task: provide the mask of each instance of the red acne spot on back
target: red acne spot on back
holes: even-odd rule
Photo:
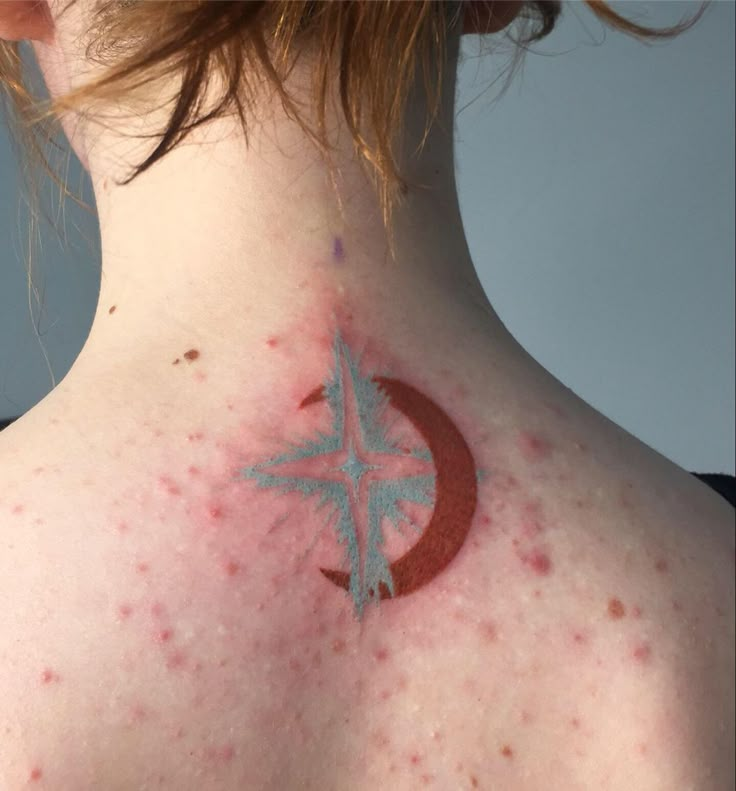
[[[181,491],[178,485],[170,478],[166,476],[160,476],[158,480],[158,484],[164,491],[173,496],[177,496],[181,494]]]
[[[159,618],[163,616],[165,612],[165,609],[163,604],[159,602],[155,602],[151,608],[151,614],[155,617]]]
[[[339,639],[335,639],[332,644],[332,648],[333,652],[337,654],[341,654],[345,652],[346,646],[345,640]]]
[[[498,637],[498,631],[496,625],[491,621],[484,621],[479,624],[479,631],[482,639],[488,643],[493,643],[497,641]]]
[[[192,476],[197,476],[200,472],[199,468],[195,466],[189,466],[187,470],[188,474]]]
[[[504,745],[501,749],[501,754],[505,757],[509,759],[513,758],[513,752],[512,748],[508,745]]]
[[[642,614],[642,609],[638,606],[634,606],[632,609],[632,613],[633,617],[638,618],[640,618]]]
[[[155,636],[155,641],[161,644],[166,643],[170,641],[173,635],[173,631],[167,628],[158,631]]]
[[[415,753],[410,756],[410,763],[413,765],[418,765],[421,761],[421,756]]]
[[[234,576],[240,571],[241,567],[238,563],[232,560],[228,560],[223,564],[223,568],[225,572],[228,576]]]
[[[552,447],[551,443],[541,436],[526,432],[520,432],[517,442],[517,445],[525,459],[531,462],[538,462],[548,458],[552,451]]]
[[[12,514],[17,515],[22,514],[25,509],[24,505],[20,504],[16,504],[12,509],[11,512]]]
[[[608,603],[608,613],[611,618],[615,620],[623,618],[625,614],[625,608],[622,602],[617,598],[611,598]]]
[[[183,356],[187,361],[192,362],[196,360],[200,357],[200,352],[196,349],[193,348],[185,352]]]
[[[587,635],[582,632],[573,632],[573,640],[576,644],[581,645],[587,644],[588,640]]]
[[[270,348],[275,348],[277,347],[279,342],[277,337],[271,337],[266,340],[266,345]]]
[[[167,657],[166,668],[174,670],[183,668],[186,664],[187,660],[186,655],[181,651],[175,651]]]
[[[124,603],[118,606],[118,614],[121,620],[125,620],[129,618],[133,612],[133,608],[128,603]]]
[[[551,561],[548,555],[539,550],[533,550],[529,553],[522,556],[522,562],[532,570],[536,574],[542,576],[548,575],[551,571]]]
[[[46,667],[42,672],[40,678],[42,684],[47,685],[52,683],[56,683],[60,681],[60,676],[52,670]]]
[[[218,520],[222,519],[223,515],[223,509],[221,505],[217,504],[209,505],[207,512],[210,519],[214,520]]]
[[[663,573],[667,573],[668,569],[668,565],[666,560],[660,557],[655,564],[655,568],[658,572]]]
[[[377,662],[383,662],[388,659],[389,653],[387,649],[383,648],[378,648],[375,652],[374,656]]]
[[[634,660],[640,663],[645,664],[651,660],[652,651],[650,645],[645,642],[635,646],[632,653]]]
[[[34,782],[39,781],[42,777],[43,773],[41,768],[37,767],[33,767],[31,771],[29,777],[29,781]]]
[[[473,776],[470,777],[471,787],[476,788],[478,787],[478,781],[477,777]]]
[[[580,727],[580,720],[577,718],[572,718],[571,723],[572,728],[575,729],[579,729]]]
[[[202,432],[195,432],[187,435],[187,442],[197,442],[202,440],[204,436]]]
[[[149,568],[149,564],[144,562],[140,562],[136,564],[136,568],[139,573],[144,574],[148,572]]]

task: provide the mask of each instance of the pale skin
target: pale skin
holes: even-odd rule
[[[92,176],[100,219],[103,275],[98,310],[89,339],[68,376],[44,401],[0,436],[0,780],[2,788],[113,789],[537,789],[723,789],[733,786],[734,511],[717,495],[587,406],[526,354],[500,322],[479,285],[463,233],[452,171],[452,84],[448,80],[442,117],[423,155],[405,164],[411,188],[395,217],[395,261],[391,262],[376,200],[340,129],[338,201],[323,161],[277,107],[264,104],[247,150],[234,124],[220,120],[125,188],[115,184],[141,149],[123,137],[128,121],[118,116],[107,131],[66,118],[65,129]],[[259,486],[254,466],[278,455],[287,444],[329,431],[332,406],[318,391],[332,380],[337,332],[367,378],[384,373],[429,397],[464,438],[478,472],[477,498],[466,539],[445,568],[410,593],[356,610],[350,595],[319,572],[340,566],[343,552],[312,498]],[[83,3],[62,18],[31,3],[23,17],[0,3],[0,35],[32,39],[52,92],[76,85],[87,65],[74,45],[89,8]],[[422,432],[391,404],[380,420],[409,449],[423,445]],[[354,457],[338,451],[328,475],[352,475],[358,524],[365,504]],[[386,554],[398,558],[412,542],[385,526]],[[431,460],[399,457],[397,474],[420,472]],[[416,502],[407,507],[421,530],[433,508]],[[413,98],[407,126],[414,135],[424,108]]]

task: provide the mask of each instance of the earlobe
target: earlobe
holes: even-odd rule
[[[53,40],[54,26],[47,2],[43,0],[0,0],[0,38],[9,41],[34,40],[49,44]]]

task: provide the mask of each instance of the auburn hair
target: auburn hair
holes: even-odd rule
[[[249,115],[259,86],[270,84],[286,110],[325,154],[331,150],[325,120],[329,89],[335,79],[340,105],[358,154],[374,172],[385,216],[403,184],[392,146],[400,126],[408,88],[421,68],[428,97],[427,129],[438,112],[447,27],[461,23],[460,14],[476,15],[478,24],[493,15],[493,4],[442,0],[217,0],[98,0],[86,39],[86,56],[104,67],[99,78],[55,99],[42,101],[30,87],[20,44],[0,41],[0,83],[16,139],[48,168],[46,153],[58,130],[54,122],[60,113],[107,101],[125,102],[155,79],[177,76],[180,87],[153,150],[133,168],[126,181],[136,178],[185,139],[193,129],[221,115],[236,113],[247,136]],[[560,0],[521,0],[511,29],[520,31],[512,40],[520,52],[552,31],[562,9]],[[692,26],[704,12],[709,0],[688,20],[664,29],[648,28],[622,17],[601,0],[584,0],[587,7],[608,26],[645,41],[673,37]],[[313,106],[309,120],[287,87],[287,77],[310,42],[312,49]],[[202,102],[216,72],[223,87],[213,104]],[[77,0],[67,0],[63,13]]]

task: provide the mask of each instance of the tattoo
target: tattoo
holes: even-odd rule
[[[447,566],[461,549],[471,525],[477,502],[477,474],[472,454],[459,429],[436,403],[414,388],[398,379],[361,374],[359,362],[337,332],[333,346],[334,362],[330,379],[302,399],[301,408],[325,401],[332,415],[329,432],[320,431],[312,438],[289,444],[289,451],[241,470],[241,476],[255,480],[259,486],[316,498],[325,525],[333,524],[337,541],[345,547],[344,561],[349,571],[319,569],[328,580],[350,593],[357,618],[361,618],[368,603],[408,594],[428,583]],[[402,527],[407,525],[419,533],[419,538],[404,555],[390,562],[382,552],[384,524],[404,535]],[[391,406],[413,425],[427,447],[408,448],[400,447],[388,424],[386,412]],[[431,507],[431,515],[424,528],[416,524],[401,507],[403,502]],[[360,514],[366,513],[367,525],[360,525]]]

